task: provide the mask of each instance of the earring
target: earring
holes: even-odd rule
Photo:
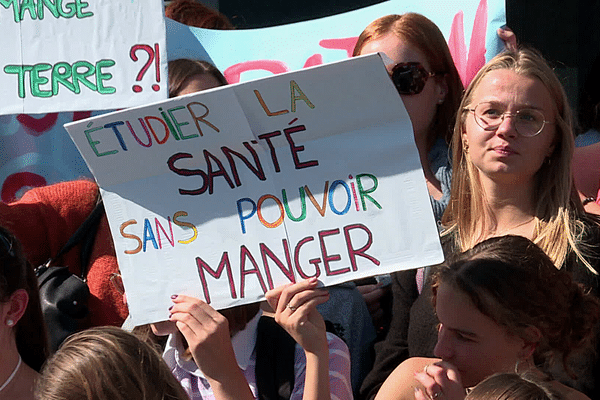
[[[8,319],[6,322],[6,325],[10,327],[12,327],[14,325],[14,321],[12,319]]]
[[[439,99],[437,103],[439,105],[443,104],[445,100],[443,99]]]

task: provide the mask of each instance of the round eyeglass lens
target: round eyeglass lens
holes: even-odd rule
[[[476,121],[483,129],[490,130],[498,128],[507,114],[514,118],[514,125],[516,130],[520,135],[528,137],[535,136],[541,132],[545,124],[545,118],[542,112],[538,110],[525,108],[513,113],[506,112],[496,105],[492,103],[481,103],[476,106],[474,112]]]

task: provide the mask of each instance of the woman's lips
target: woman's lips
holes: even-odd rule
[[[507,146],[497,146],[492,148],[492,150],[498,154],[502,155],[507,156],[518,154],[519,153],[512,148],[513,147]]]

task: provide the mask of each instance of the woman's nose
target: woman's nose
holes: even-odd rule
[[[445,360],[450,360],[453,354],[450,340],[449,340],[447,331],[441,326],[438,331],[438,339],[436,345],[434,349],[434,355]]]
[[[514,137],[518,136],[518,131],[517,133],[515,124],[516,120],[516,115],[507,112],[502,115],[502,119],[500,125],[497,127],[496,132],[499,135],[509,137]]]

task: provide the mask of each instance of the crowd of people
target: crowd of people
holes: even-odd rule
[[[442,265],[407,270],[324,290],[315,277],[266,292],[266,301],[217,311],[201,299],[174,293],[168,319],[129,331],[120,328],[128,314],[124,289],[118,284],[119,270],[106,215],[101,217],[88,250],[77,245],[57,260],[77,274],[84,270],[90,293],[88,319],[55,351],[49,344],[34,267],[54,258],[97,206],[100,196],[97,184],[84,179],[32,189],[14,203],[0,203],[0,399],[100,400],[109,399],[256,399],[331,400],[362,399],[471,400],[600,399],[600,298],[600,221],[595,198],[600,179],[591,188],[576,186],[575,120],[563,87],[547,61],[534,49],[517,47],[512,36],[503,32],[508,48],[488,62],[464,89],[442,33],[434,23],[420,14],[382,16],[367,26],[358,39],[353,56],[382,51],[390,61],[386,67],[408,113],[446,260]],[[169,97],[177,97],[228,84],[219,70],[205,61],[182,59],[169,62]],[[189,24],[210,24],[211,28],[232,29],[225,17],[190,0],[177,0],[168,7],[166,15]],[[330,304],[345,304],[353,309],[339,308]]]

